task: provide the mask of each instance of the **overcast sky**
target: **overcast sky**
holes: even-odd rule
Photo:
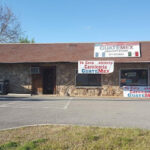
[[[150,0],[0,0],[11,8],[20,21],[22,26],[22,30],[31,38],[33,37],[37,43],[43,43],[66,42],[92,42],[115,41],[146,41],[150,40]]]

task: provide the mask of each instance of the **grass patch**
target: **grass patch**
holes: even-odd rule
[[[16,148],[18,145],[18,143],[16,142],[10,142],[3,144],[0,146],[0,150],[9,150],[16,149]]]
[[[39,139],[37,140],[25,143],[24,145],[19,147],[19,148],[16,149],[18,150],[33,150],[37,148],[38,147],[40,147],[38,146],[47,140],[45,139]]]
[[[0,131],[0,150],[69,150],[123,150],[141,150],[150,149],[150,131],[148,130],[134,129],[115,129],[109,128],[91,127],[69,126],[63,126],[51,125],[49,126],[45,125],[47,126],[26,127],[17,129],[2,131]]]

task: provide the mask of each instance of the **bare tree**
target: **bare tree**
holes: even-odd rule
[[[19,42],[19,40],[21,33],[20,23],[17,20],[14,14],[11,10],[11,9],[6,6],[4,6],[0,5],[0,43],[12,43]]]

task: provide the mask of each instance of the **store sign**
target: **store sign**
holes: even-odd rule
[[[108,74],[113,72],[114,70],[114,61],[78,61],[78,73],[81,74]]]
[[[141,98],[149,98],[150,96],[150,87],[148,86],[124,86],[123,89],[123,93],[124,97],[128,97]]]
[[[140,44],[137,42],[113,42],[109,43],[103,43],[95,44],[94,51],[94,56],[95,58],[104,57],[140,57]]]

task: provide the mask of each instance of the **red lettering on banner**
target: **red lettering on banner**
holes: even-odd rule
[[[145,94],[145,97],[150,97],[150,94]]]
[[[94,62],[86,61],[85,64],[94,64]]]
[[[84,64],[84,62],[82,61],[80,61],[80,64]]]
[[[88,61],[78,61],[78,71],[79,73],[83,73],[83,71],[84,69],[85,71],[84,73],[97,74],[101,73],[104,74],[112,73],[114,70],[114,62],[112,61],[90,61],[86,60]]]
[[[99,73],[109,73],[109,70],[107,70],[99,69],[99,71],[98,69]]]
[[[103,69],[100,69],[98,70],[100,74],[101,73],[103,72]]]

